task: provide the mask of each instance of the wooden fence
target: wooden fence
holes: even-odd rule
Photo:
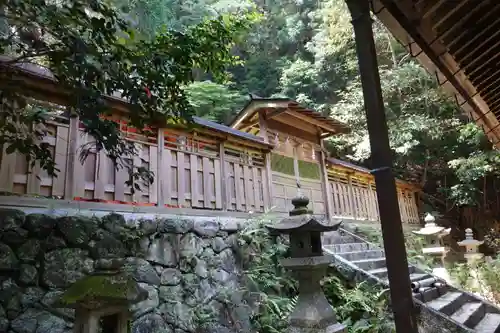
[[[25,158],[19,153],[7,154],[3,151],[0,169],[0,190],[5,192],[92,201],[128,203],[171,207],[214,210],[221,209],[245,212],[251,211],[264,212],[265,202],[269,202],[264,167],[264,157],[262,153],[235,149],[207,136],[182,133],[166,130],[157,131],[151,138],[128,132],[124,129],[126,139],[134,143],[139,155],[124,160],[136,167],[141,166],[155,173],[155,178],[152,184],[140,182],[140,190],[132,191],[132,187],[125,184],[129,177],[129,171],[124,168],[116,169],[104,151],[96,152],[91,149],[82,164],[79,158],[81,150],[94,140],[79,128],[76,135],[71,135],[71,122],[62,120],[50,123],[48,134],[44,140],[49,143],[59,171],[57,177],[50,177],[36,167],[30,172]]]
[[[329,183],[333,199],[332,211],[334,216],[356,219],[356,220],[379,221],[380,219],[376,189],[374,183],[363,181],[348,176],[344,177],[329,175]],[[416,224],[420,223],[419,215],[414,191],[405,190],[398,188],[397,190],[402,223]]]
[[[79,158],[81,149],[92,142],[92,138],[84,133],[75,119],[60,118],[49,123],[48,134],[43,141],[48,143],[59,170],[58,177],[51,177],[37,166],[30,172],[25,158],[18,153],[8,154],[3,151],[0,167],[0,191],[21,194],[37,195],[82,200],[196,209],[223,210],[243,212],[263,212],[273,206],[276,212],[287,213],[291,208],[291,199],[298,194],[298,182],[301,192],[310,198],[312,208],[316,214],[327,214],[329,206],[333,217],[350,218],[369,221],[379,221],[377,199],[374,184],[355,178],[330,174],[326,186],[330,192],[324,194],[319,157],[308,158],[288,167],[285,162],[282,173],[267,167],[265,152],[227,144],[217,138],[206,134],[190,133],[164,129],[152,132],[149,136],[139,135],[118,118],[124,137],[135,145],[139,155],[124,160],[134,166],[146,168],[156,174],[153,184],[140,183],[140,190],[132,191],[132,187],[125,184],[130,175],[125,168],[116,169],[104,151],[96,152],[91,150],[82,164]],[[398,188],[401,215],[404,223],[420,223],[414,193]],[[314,153],[306,155],[319,156]]]

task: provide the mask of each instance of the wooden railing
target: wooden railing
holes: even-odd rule
[[[328,172],[328,180],[324,179],[319,154],[300,154],[308,157],[303,160],[292,162],[293,166],[284,168],[282,172],[266,167],[265,152],[228,144],[219,138],[204,134],[167,129],[153,130],[149,136],[141,135],[121,124],[125,139],[135,144],[138,154],[128,160],[132,165],[145,167],[156,175],[153,184],[140,183],[140,190],[132,191],[132,187],[125,185],[130,176],[125,168],[116,169],[104,151],[90,152],[82,165],[79,157],[82,148],[93,139],[83,132],[76,119],[59,118],[48,124],[48,134],[43,141],[48,142],[59,171],[57,178],[50,176],[36,166],[30,171],[24,157],[18,153],[8,154],[3,151],[0,167],[0,191],[14,193],[93,201],[194,209],[222,210],[244,212],[263,212],[271,208],[280,213],[287,213],[291,208],[291,199],[298,194],[298,183],[302,193],[311,199],[311,207],[316,214],[330,214],[334,217],[379,222],[379,216],[376,192],[372,182],[353,177]],[[398,188],[401,215],[403,223],[420,223],[414,191]],[[329,189],[330,194],[324,193],[323,187]],[[283,157],[290,160],[290,156]]]

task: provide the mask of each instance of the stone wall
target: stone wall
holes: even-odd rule
[[[248,312],[240,292],[240,273],[237,260],[236,249],[238,223],[234,221],[221,222],[213,218],[161,218],[127,221],[122,215],[112,214],[102,217],[64,216],[55,217],[43,214],[26,214],[18,210],[0,209],[0,332],[31,333],[48,333],[71,332],[74,316],[74,310],[53,308],[52,302],[73,282],[91,272],[96,259],[113,257],[126,258],[126,268],[149,294],[147,300],[133,306],[132,333],[204,332],[243,332],[249,330]]]

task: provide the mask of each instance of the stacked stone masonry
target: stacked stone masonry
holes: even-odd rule
[[[94,261],[104,257],[126,258],[126,268],[149,294],[148,299],[131,307],[133,317],[131,324],[131,333],[240,332],[249,330],[248,310],[239,290],[241,276],[237,258],[236,248],[238,223],[224,223],[212,218],[184,219],[169,218],[134,221],[126,221],[122,215],[112,214],[100,218],[77,216],[54,217],[42,214],[26,214],[18,210],[0,209],[0,332],[17,333],[64,333],[73,331],[74,310],[54,308],[52,304],[68,286],[92,271]]]

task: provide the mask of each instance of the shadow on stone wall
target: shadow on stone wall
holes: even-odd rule
[[[25,214],[20,210],[0,209],[0,332],[33,333],[48,333],[71,332],[75,313],[70,309],[56,309],[51,304],[70,285],[92,271],[94,260],[101,258],[126,258],[126,269],[149,294],[148,299],[130,308],[133,314],[132,333],[205,332],[248,332],[250,328],[247,309],[240,288],[241,273],[235,254],[237,239],[237,223],[221,223],[214,218],[170,219],[127,221],[121,215],[111,214],[101,218],[77,216],[53,217],[41,214]]]

